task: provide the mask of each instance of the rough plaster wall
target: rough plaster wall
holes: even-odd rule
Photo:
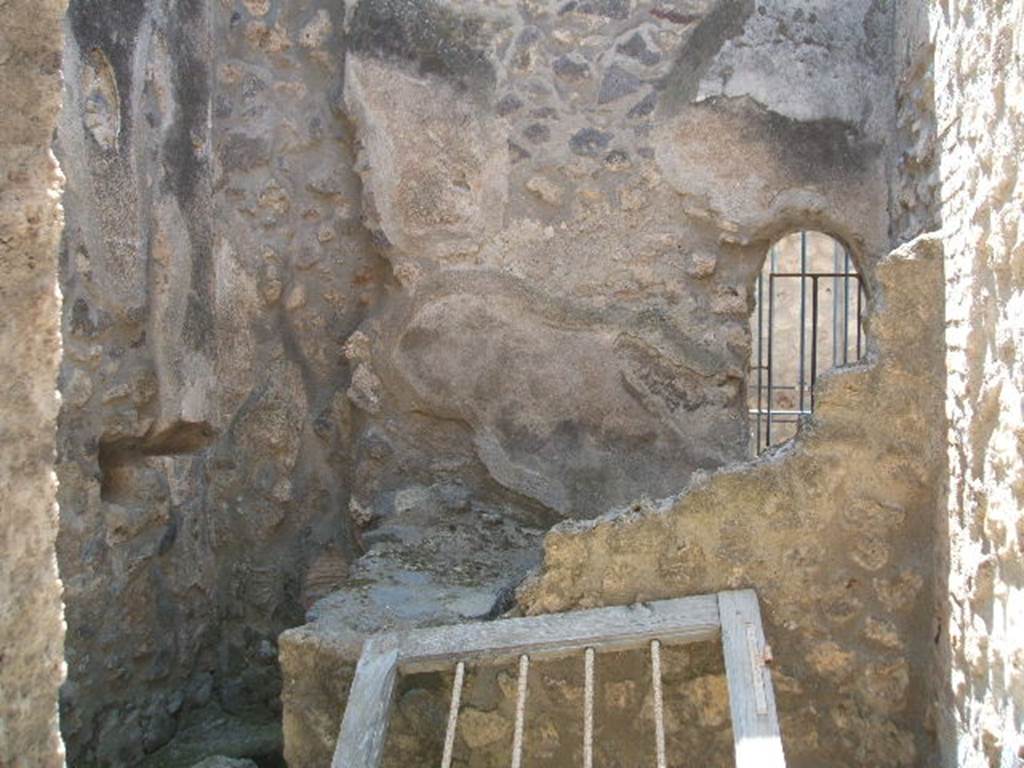
[[[748,457],[745,393],[752,287],[770,242],[800,226],[830,231],[849,245],[872,288],[877,259],[888,250],[885,133],[892,120],[888,10],[878,3],[707,2],[667,4],[610,0],[510,5],[499,3],[442,4],[365,0],[350,4],[345,25],[348,53],[342,97],[358,143],[364,219],[396,281],[345,349],[355,369],[350,396],[359,411],[352,504],[368,553],[353,565],[351,586],[316,604],[308,624],[281,636],[286,756],[292,766],[320,766],[332,752],[350,667],[366,634],[384,628],[459,621],[498,613],[508,602],[487,609],[497,591],[522,573],[525,558],[504,564],[480,554],[498,549],[527,551],[537,529],[561,518],[590,518],[640,497],[676,493],[692,476]],[[892,565],[905,550],[904,515],[916,519],[930,464],[894,493],[895,512],[858,499],[877,519],[863,558],[898,603],[918,582]],[[884,720],[861,700],[879,701],[879,679],[904,673],[895,653],[870,676],[871,691],[843,708],[845,738],[859,738]],[[831,651],[832,630],[817,633],[821,666],[836,665],[836,682],[846,684],[869,663],[866,649]],[[855,602],[868,577],[827,579],[839,625],[865,621]],[[916,698],[904,720],[862,750],[872,757],[893,748],[904,761],[916,747],[905,729],[917,706]],[[844,746],[835,732],[806,716],[793,729],[821,742],[801,749],[806,761]],[[821,524],[800,556],[820,568],[841,540]],[[888,643],[909,643],[907,609],[896,606],[901,634],[879,615],[876,630]],[[695,591],[712,583],[676,576],[661,594]],[[751,504],[750,518],[764,522],[776,513]],[[719,585],[733,572],[723,565]]]
[[[65,4],[59,0],[8,0],[0,3],[0,101],[4,106],[0,127],[0,367],[0,561],[0,765],[16,768],[61,768],[65,756],[58,728],[57,690],[64,676],[61,590],[54,547],[57,530],[56,484],[53,469],[58,399],[55,388],[60,349],[59,325],[60,299],[56,278],[58,245],[62,223],[60,204],[63,179],[49,147],[60,103],[60,19]]]
[[[933,299],[942,289],[941,241],[921,238],[890,255],[876,267],[877,286],[870,323],[872,351],[864,365],[820,379],[816,413],[797,439],[763,461],[700,476],[678,497],[642,503],[589,523],[565,523],[547,535],[541,575],[521,590],[520,601],[530,614],[746,587],[758,590],[775,659],[773,668],[787,759],[790,765],[924,766],[934,755],[934,737],[924,726],[932,644],[931,543],[942,472],[941,394],[937,376],[942,360],[942,306]]]
[[[706,768],[728,768],[734,764],[731,752],[732,734],[721,644],[701,643],[663,649],[663,693],[666,703],[666,746],[671,755],[686,755],[688,763]],[[653,694],[650,679],[650,657],[646,651],[598,654],[594,665],[596,678],[594,763],[609,766],[640,766],[650,764],[654,745]],[[582,743],[583,664],[561,659],[531,662],[529,693],[525,724],[524,764],[545,768],[583,765]],[[457,741],[452,763],[467,768],[500,768],[509,764],[509,751],[515,720],[518,669],[515,662],[497,667],[470,667],[465,678],[459,721],[460,737]],[[383,768],[440,764],[453,675],[411,675],[400,682],[383,759]]]
[[[57,143],[69,172],[69,226],[62,265],[68,356],[61,375],[62,568],[69,586],[69,664],[64,726],[77,761],[135,763],[199,719],[272,716],[276,705],[275,635],[323,593],[342,588],[309,613],[314,623],[285,637],[291,755],[320,761],[334,739],[344,681],[333,674],[365,633],[387,626],[463,620],[508,607],[508,589],[534,561],[541,529],[562,518],[591,517],[643,494],[671,494],[697,473],[746,458],[747,432],[743,383],[749,352],[750,289],[769,241],[803,225],[830,231],[851,246],[870,284],[887,242],[885,143],[891,112],[887,5],[876,2],[788,2],[575,0],[558,5],[390,0],[303,4],[277,0],[75,1],[68,18],[67,103]]]
[[[890,149],[891,166],[890,171],[890,230],[894,244],[905,242],[922,233],[937,230],[940,225],[939,171],[934,96],[934,47],[930,36],[928,4],[923,2],[899,3],[895,16],[894,53],[895,129]]]
[[[1020,170],[1024,149],[1024,8],[1020,2],[959,2],[932,5],[929,16],[934,58],[937,170],[941,180],[939,216],[946,250],[946,410],[949,421],[948,554],[948,626],[944,691],[939,701],[945,764],[964,766],[1013,766],[1024,750],[1024,514],[1024,240],[1021,222],[1024,193]]]
[[[134,765],[153,752],[158,762],[180,759],[159,751],[176,733],[193,733],[213,751],[244,755],[279,748],[276,634],[303,619],[304,608],[339,584],[355,549],[348,523],[348,367],[340,349],[374,299],[380,276],[355,206],[359,191],[344,121],[330,100],[344,60],[335,29],[338,3],[200,2],[196,0],[74,0],[67,17],[66,104],[56,144],[68,173],[68,227],[61,266],[67,355],[61,373],[60,474],[63,515],[58,554],[68,593],[68,680],[63,697],[63,724],[73,764]]]
[[[360,147],[364,217],[399,283],[349,349],[355,367],[353,400],[364,414],[357,445],[353,502],[374,537],[401,524],[403,500],[412,494],[451,511],[496,512],[536,528],[565,517],[586,517],[645,493],[663,495],[681,486],[695,469],[711,469],[745,457],[746,412],[742,391],[749,347],[746,323],[750,285],[762,252],[756,240],[778,234],[798,218],[827,223],[861,244],[878,240],[883,218],[877,195],[884,193],[868,169],[880,163],[881,141],[873,121],[845,122],[847,104],[876,96],[875,116],[886,112],[884,97],[846,82],[847,68],[857,69],[860,83],[876,83],[888,60],[835,36],[849,25],[863,32],[871,7],[846,7],[841,15],[793,13],[783,6],[711,1],[686,13],[623,3],[505,8],[497,4],[468,4],[458,17],[443,5],[367,2],[353,5],[344,98]],[[807,38],[851,55],[823,74],[840,95],[828,110],[819,99],[799,120],[751,98],[741,86],[721,92],[748,64],[725,43],[732,37],[790,58],[801,44],[778,32],[794,23]],[[797,71],[772,79],[776,98],[814,89]],[[430,31],[422,40],[409,33],[418,23]]]
[[[749,342],[744,325],[748,285],[758,257],[750,241],[767,235],[749,224],[771,208],[778,232],[799,214],[848,225],[842,235],[876,239],[881,210],[866,171],[880,149],[879,121],[889,112],[876,87],[887,64],[886,53],[862,45],[879,11],[869,4],[793,11],[783,3],[707,2],[676,12],[645,3],[529,4],[518,10],[497,3],[467,4],[457,17],[445,5],[366,2],[353,4],[344,100],[360,144],[364,215],[399,283],[364,328],[365,352],[355,350],[357,403],[366,418],[360,432],[354,500],[376,522],[392,513],[395,495],[450,478],[457,504],[466,496],[534,524],[593,514],[595,509],[626,502],[641,493],[667,494],[693,472],[744,458],[745,408],[741,392]],[[799,67],[746,86],[751,47],[786,61],[813,57],[809,40],[837,55],[821,62],[821,81],[808,81]],[[806,150],[776,157],[762,147],[801,144]],[[722,157],[722,145],[749,145],[734,158]],[[835,95],[811,98],[822,81]],[[418,40],[409,31],[419,24],[431,32]],[[842,178],[844,215],[837,216]],[[808,103],[796,116],[792,100]],[[678,150],[657,149],[677,140]]]

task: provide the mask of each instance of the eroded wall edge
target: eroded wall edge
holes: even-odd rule
[[[644,501],[592,521],[564,523],[548,533],[541,573],[519,591],[519,601],[528,614],[538,614],[750,587],[759,592],[776,661],[774,671],[787,755],[791,765],[846,764],[884,766],[927,764],[935,752],[934,724],[928,722],[926,688],[934,639],[931,547],[944,472],[941,379],[943,349],[942,266],[942,239],[931,233],[915,239],[879,262],[869,328],[876,345],[867,363],[820,379],[816,412],[799,437],[756,461],[695,478],[681,495],[658,501]]]
[[[0,689],[0,766],[56,768],[65,762],[58,726],[58,688],[63,678],[63,612],[54,546],[57,530],[56,483],[54,472],[55,424],[58,407],[56,378],[60,352],[57,248],[62,228],[61,197],[63,179],[49,147],[60,103],[61,17],[65,4],[59,0],[15,0],[2,4],[4,24],[0,27],[0,101],[5,107],[0,122],[0,314],[0,504]]]

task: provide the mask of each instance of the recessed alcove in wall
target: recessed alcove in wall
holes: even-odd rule
[[[822,232],[800,231],[783,237],[771,247],[755,284],[755,308],[751,318],[752,352],[747,385],[752,449],[756,455],[795,436],[802,422],[813,412],[815,402],[814,383],[826,370],[858,362],[866,351],[866,339],[863,321],[867,306],[865,287],[849,251],[841,242]]]
[[[145,499],[145,494],[139,492],[139,477],[146,474],[146,461],[148,457],[181,455],[198,452],[212,443],[217,437],[217,431],[207,422],[194,422],[178,421],[159,431],[141,438],[127,437],[112,439],[100,438],[98,448],[98,461],[100,472],[100,496],[104,501],[121,504],[129,501],[135,496]]]

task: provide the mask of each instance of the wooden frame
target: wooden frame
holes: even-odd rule
[[[397,678],[402,673],[448,670],[458,662],[482,661],[490,665],[527,655],[533,658],[558,658],[591,648],[601,651],[640,648],[656,639],[662,644],[678,644],[722,639],[738,768],[784,768],[785,764],[759,607],[755,592],[746,590],[602,609],[409,631],[375,636],[365,643],[353,680],[331,768],[380,768]]]

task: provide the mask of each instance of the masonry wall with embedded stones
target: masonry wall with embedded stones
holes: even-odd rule
[[[62,720],[72,765],[134,765],[178,735],[201,751],[254,755],[279,751],[277,633],[302,620],[305,607],[339,583],[356,548],[348,513],[353,412],[345,393],[350,379],[341,348],[375,300],[385,275],[359,219],[358,193],[346,123],[331,101],[345,58],[333,28],[343,12],[339,4],[208,3],[190,0],[76,2],[66,16],[65,105],[56,145],[68,173],[67,226],[61,265],[66,355],[61,374],[60,473],[62,517],[59,556],[67,591],[69,681],[64,689]]]
[[[897,250],[876,265],[869,356],[861,366],[820,378],[815,415],[796,439],[762,461],[697,477],[679,495],[612,512],[598,520],[559,525],[547,536],[541,573],[519,591],[524,610],[535,613],[745,587],[759,591],[774,657],[773,671],[788,765],[916,766],[929,764],[935,753],[935,730],[926,725],[933,627],[931,542],[943,478],[942,398],[936,375],[942,360],[942,305],[934,299],[942,284],[941,242],[925,236]]]
[[[934,305],[919,306],[935,280],[925,255],[879,266],[889,246],[887,171],[892,165],[892,11],[880,2],[570,0],[560,3],[443,3],[390,0],[302,4],[276,0],[73,0],[66,22],[65,100],[56,146],[68,173],[68,223],[61,263],[66,351],[60,382],[61,569],[67,586],[69,680],[63,696],[63,725],[73,765],[169,764],[192,751],[260,755],[276,749],[279,631],[310,620],[281,638],[287,757],[293,765],[320,765],[332,746],[343,701],[344,675],[366,633],[385,628],[494,616],[513,606],[513,589],[538,561],[543,530],[564,519],[593,518],[642,497],[664,498],[749,455],[745,392],[753,282],[771,241],[802,226],[830,232],[850,247],[879,307],[896,296],[889,320],[877,320],[880,346],[898,317],[930,340]],[[794,642],[785,659],[791,751],[798,766],[838,751],[859,764],[904,764],[930,752],[928,736],[913,736],[923,669],[913,656],[931,571],[907,542],[920,525],[933,472],[930,391],[910,393],[932,358],[930,347],[886,373],[876,366],[835,380],[837,421],[802,459],[789,458],[789,480],[739,481],[729,506],[699,519],[705,548],[673,534],[655,542],[640,521],[634,565],[599,548],[560,571],[556,553],[566,530],[550,534],[543,575],[519,595],[528,611],[748,584],[763,589],[772,629]],[[868,494],[852,488],[869,449],[887,457]],[[884,386],[907,411],[872,412],[871,386]],[[755,542],[772,527],[791,544],[766,555]],[[707,707],[721,689],[708,672]],[[839,689],[819,699],[806,695],[818,685]],[[806,650],[810,672],[791,669]],[[838,551],[842,568],[822,576]]]
[[[63,178],[49,146],[60,105],[60,19],[65,4],[60,0],[15,0],[2,4],[3,23],[0,27],[0,102],[5,106],[0,121],[0,666],[0,765],[16,768],[61,768],[65,755],[58,728],[58,689],[64,676],[61,589],[55,553],[57,530],[56,484],[53,472],[58,398],[55,387],[60,354],[60,295],[57,284],[57,256],[62,220],[60,204]]]
[[[317,603],[306,626],[283,634],[285,754],[292,766],[321,765],[334,747],[349,669],[367,631],[492,615],[453,571],[478,566],[468,554],[488,548],[488,531],[456,548],[407,531],[419,508],[462,498],[436,482],[441,467],[469,491],[468,520],[496,486],[515,493],[511,513],[535,530],[561,518],[590,518],[692,488],[679,502],[648,503],[596,523],[565,522],[548,535],[541,574],[518,591],[521,610],[545,611],[747,586],[760,588],[780,651],[787,738],[793,764],[909,765],[933,755],[934,739],[918,727],[928,699],[917,688],[926,678],[932,567],[929,555],[941,460],[941,393],[934,375],[941,364],[941,263],[932,240],[890,259],[887,175],[892,163],[892,10],[880,3],[640,3],[583,2],[463,5],[457,22],[433,6],[383,2],[354,3],[345,21],[347,55],[343,99],[358,142],[364,216],[396,283],[349,346],[364,420],[357,442],[377,449],[361,453],[352,498],[372,521],[368,554],[352,566],[362,584]],[[742,378],[749,363],[752,286],[771,241],[801,226],[833,233],[851,249],[871,291],[873,336],[869,364],[823,385],[823,410],[800,444],[743,470],[709,475],[748,459]],[[402,699],[421,720],[430,691],[409,689]],[[492,734],[509,713],[493,702],[485,711]],[[897,353],[912,340],[919,354],[905,361]],[[380,563],[403,579],[382,577]]]
[[[946,357],[946,403],[949,480],[940,538],[940,630],[936,710],[945,766],[1013,766],[1024,757],[1024,492],[1024,324],[1024,239],[1020,224],[1024,189],[1020,176],[1024,128],[1024,7],[1019,3],[951,2],[933,5],[900,28],[926,31],[924,50],[931,50],[933,82],[929,182],[936,190],[934,219],[941,228],[945,249]]]
[[[75,763],[126,764],[158,749],[199,713],[272,717],[277,687],[275,635],[324,594],[306,627],[284,636],[293,755],[317,755],[332,738],[345,682],[311,678],[325,661],[350,660],[362,631],[448,619],[507,609],[509,584],[530,565],[541,529],[561,518],[589,517],[643,493],[688,492],[550,533],[540,574],[518,591],[523,610],[549,610],[750,583],[762,589],[772,635],[783,639],[778,680],[793,763],[918,764],[930,759],[937,730],[946,765],[1007,765],[1021,745],[1020,588],[1018,293],[1020,7],[1012,3],[896,4],[894,37],[885,4],[589,1],[436,5],[385,0],[293,7],[282,0],[72,3],[64,60],[67,104],[56,145],[69,171],[69,224],[60,265],[68,355],[60,375],[61,564],[70,603],[64,726]],[[50,692],[60,677],[57,585],[52,570],[46,425],[54,410],[45,381],[56,360],[51,271],[39,272],[57,230],[56,172],[44,149],[56,102],[56,5],[8,8],[2,59],[11,110],[5,160],[5,340],[19,366],[4,378],[23,384],[4,423],[19,471],[39,480],[5,487],[18,522],[4,527],[8,593],[39,595],[38,611],[3,618],[19,634],[4,657],[4,689],[27,692],[8,701],[0,757],[59,764]],[[799,225],[830,230],[851,245],[872,286],[873,350],[865,367],[824,381],[821,410],[800,439],[756,466],[713,471],[742,457],[742,385],[750,282],[768,241]],[[882,261],[887,231],[897,244],[941,226],[945,248],[949,514],[933,537],[926,511],[942,481],[935,384],[940,237],[919,238]],[[927,694],[928,619],[936,614],[939,662]],[[500,706],[483,711],[473,738],[504,728]],[[922,559],[922,538],[937,544],[938,568]],[[37,330],[47,339],[31,356],[19,352]],[[701,699],[714,712],[713,674]]]

